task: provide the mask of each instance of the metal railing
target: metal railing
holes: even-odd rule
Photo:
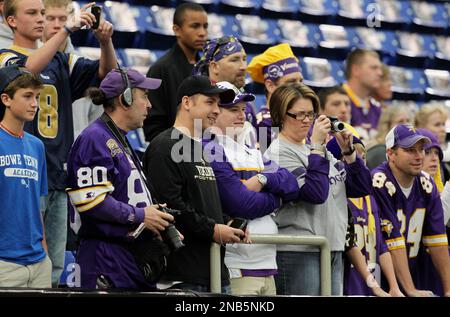
[[[255,234],[250,237],[252,244],[279,244],[302,245],[308,245],[320,247],[320,275],[321,295],[326,296],[331,295],[331,257],[329,243],[325,237],[321,236],[305,236],[283,235],[263,235]],[[221,293],[221,270],[220,245],[213,242],[210,251],[210,282],[211,292],[216,293]]]

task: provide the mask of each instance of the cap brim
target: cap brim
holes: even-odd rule
[[[224,89],[217,87],[213,87],[209,89],[202,92],[200,93],[207,95],[218,94],[220,99],[219,103],[225,103],[223,104],[230,103],[233,101],[235,97],[235,93],[233,89]]]
[[[147,77],[144,81],[135,86],[135,87],[143,89],[155,89],[159,88],[163,80],[154,78],[149,78]]]
[[[242,94],[237,95],[233,101],[229,103],[220,103],[219,105],[222,107],[231,107],[241,102],[250,102],[255,100],[255,96],[251,94],[246,93],[242,93]]]
[[[438,153],[440,161],[442,162],[443,156],[443,152],[439,144],[433,142],[431,143],[430,143],[426,145],[425,145],[424,149],[427,150],[428,150],[432,148],[436,148],[438,149]]]
[[[409,148],[411,147],[418,142],[422,140],[425,140],[426,143],[431,143],[431,140],[427,137],[419,135],[416,134],[408,137],[399,142],[398,142],[397,146],[398,146],[402,148]]]

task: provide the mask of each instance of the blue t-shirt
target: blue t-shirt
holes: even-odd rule
[[[0,127],[0,231],[1,235],[0,244],[0,260],[23,265],[28,265],[36,263],[44,259],[46,255],[41,242],[43,238],[43,228],[39,209],[40,203],[40,196],[47,195],[47,180],[45,150],[42,141],[27,133],[21,138],[12,136]]]

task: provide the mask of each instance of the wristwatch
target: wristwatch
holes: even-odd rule
[[[262,184],[263,188],[267,183],[267,177],[265,175],[261,174],[257,174],[256,177],[257,175],[258,181]]]

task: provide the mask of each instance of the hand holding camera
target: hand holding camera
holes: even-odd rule
[[[322,145],[325,143],[326,139],[327,136],[330,131],[330,120],[324,115],[320,115],[316,120],[314,124],[313,130],[311,136],[311,144],[315,144]]]

